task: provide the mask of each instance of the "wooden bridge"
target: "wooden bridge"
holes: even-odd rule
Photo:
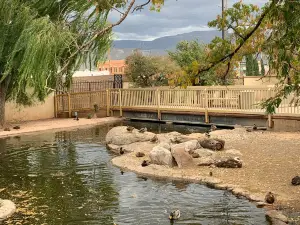
[[[103,112],[105,111],[106,116],[116,115],[128,117],[134,117],[133,112],[141,112],[147,119],[160,120],[170,120],[165,115],[175,114],[180,115],[194,115],[203,116],[203,121],[199,122],[210,123],[211,116],[233,117],[259,119],[268,119],[270,127],[272,121],[271,115],[267,115],[260,105],[267,99],[275,95],[275,89],[272,87],[260,87],[214,86],[212,87],[195,87],[187,89],[179,89],[161,88],[157,89],[151,88],[125,89],[111,89],[104,91],[74,93],[57,95],[55,103],[56,114],[67,113],[71,117],[73,112],[89,111],[93,109],[96,103]],[[300,118],[300,107],[292,105],[293,95],[284,99],[274,115],[272,115],[273,118]]]

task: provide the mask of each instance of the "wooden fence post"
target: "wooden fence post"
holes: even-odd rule
[[[209,123],[208,106],[208,92],[206,88],[205,90],[205,123]]]
[[[122,96],[121,89],[119,89],[119,111],[120,117],[123,117],[122,106]]]
[[[273,125],[272,114],[268,114],[268,128],[273,128]]]
[[[106,91],[106,95],[107,109],[107,117],[111,116],[110,115],[110,92],[108,88]]]
[[[158,120],[161,120],[160,103],[161,94],[159,89],[156,90],[157,96],[157,108]]]
[[[57,105],[59,104],[57,104],[58,100],[57,102],[57,96],[55,92],[54,95],[54,115],[56,119],[58,114],[58,109]]]
[[[68,106],[69,118],[73,117],[72,116],[71,103],[71,97],[69,92],[68,94]]]

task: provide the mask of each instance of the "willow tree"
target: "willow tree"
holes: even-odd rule
[[[49,93],[57,88],[57,84],[63,81],[67,84],[70,79],[73,71],[89,58],[96,62],[99,58],[103,57],[110,46],[112,28],[121,24],[125,19],[129,13],[142,8],[147,4],[137,5],[135,0],[46,0],[0,0],[0,115],[0,127],[4,125],[5,119],[5,101],[14,101],[19,104],[25,105],[29,105],[36,101],[43,101]],[[108,16],[112,9],[120,13],[120,19],[114,23],[108,23]],[[154,7],[158,4],[158,8],[153,8],[159,10],[160,1],[151,1]]]

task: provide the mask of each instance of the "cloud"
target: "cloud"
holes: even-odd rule
[[[146,8],[140,12],[136,12],[129,15],[122,24],[113,29],[116,39],[141,40],[152,40],[159,37],[173,35],[195,31],[208,30],[207,23],[216,18],[217,15],[221,13],[221,0],[165,0],[165,5],[162,7],[161,12],[153,12]],[[114,10],[109,17],[110,22],[115,22],[120,18],[120,14]],[[262,5],[268,1],[266,0],[243,0],[247,3]],[[228,7],[239,0],[228,0]],[[139,4],[142,0],[138,1]]]

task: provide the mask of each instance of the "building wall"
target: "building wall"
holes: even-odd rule
[[[53,118],[55,117],[54,112],[54,94],[52,94],[42,103],[38,103],[33,106],[27,107],[20,106],[14,103],[10,102],[6,103],[5,111],[5,118],[7,122],[17,122],[34,120],[47,119]]]
[[[107,70],[109,71],[111,75],[117,74],[121,74],[124,75],[125,73],[125,60],[109,60],[104,63],[99,63],[98,66],[99,71],[103,71]]]
[[[278,78],[277,80],[276,76],[270,76],[262,78],[261,76],[245,76],[244,79],[244,86],[253,86],[270,85],[274,85],[278,83]]]

